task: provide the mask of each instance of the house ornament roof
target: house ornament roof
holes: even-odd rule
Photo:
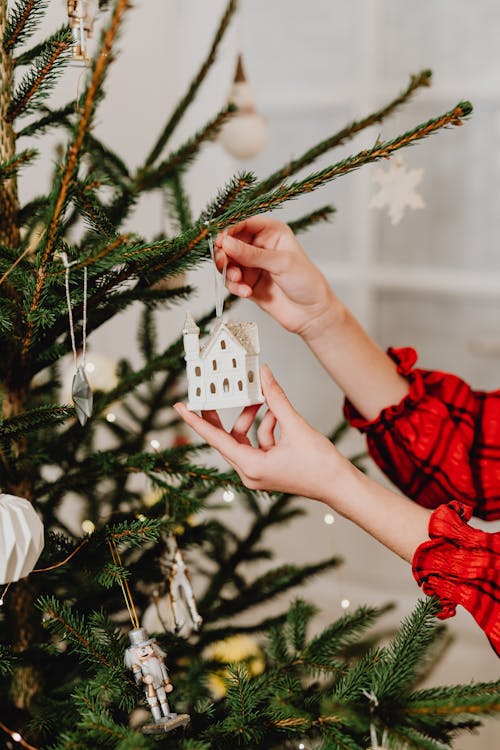
[[[250,355],[255,355],[259,353],[259,341],[257,324],[254,322],[229,322],[219,321],[200,352],[200,356],[205,357],[221,330],[223,327],[235,341]]]
[[[189,311],[187,312],[184,324],[183,330],[183,334],[199,334],[200,330]]]

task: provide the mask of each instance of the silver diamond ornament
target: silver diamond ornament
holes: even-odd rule
[[[76,412],[81,425],[85,425],[92,413],[93,397],[92,391],[83,367],[79,366],[77,369],[72,382],[72,397]]]

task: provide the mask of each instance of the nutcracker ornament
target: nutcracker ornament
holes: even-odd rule
[[[142,730],[145,734],[163,734],[177,727],[186,725],[189,721],[189,715],[172,713],[166,695],[173,690],[164,661],[166,655],[161,649],[154,638],[150,638],[147,631],[144,627],[138,627],[129,632],[130,645],[125,651],[125,664],[133,673],[137,685],[143,685],[145,694],[154,722],[143,725]]]
[[[160,567],[168,578],[169,590],[169,596],[174,620],[175,632],[178,633],[186,623],[185,619],[182,615],[183,610],[189,617],[192,630],[198,631],[202,623],[202,619],[198,612],[190,578],[182,553],[177,544],[175,537],[171,536],[167,541],[165,554],[160,560]]]
[[[67,7],[68,17],[72,33],[73,40],[71,61],[73,65],[82,66],[87,66],[89,62],[88,49],[88,39],[92,38],[94,21],[98,8],[98,0],[67,0]]]

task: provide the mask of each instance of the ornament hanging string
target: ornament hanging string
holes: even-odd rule
[[[387,737],[387,732],[385,729],[382,736],[382,745],[378,745],[377,728],[372,720],[370,723],[370,736],[371,750],[383,750]],[[363,689],[362,692],[368,699],[370,704],[370,713],[373,715],[375,709],[380,705],[376,694],[372,691],[367,691]]]
[[[78,367],[78,355],[76,345],[70,290],[69,283],[69,275],[70,269],[77,261],[69,263],[66,252],[61,252],[58,254],[61,259],[65,268],[65,285],[71,341],[74,358],[75,367]],[[85,370],[86,358],[86,339],[87,317],[87,290],[88,284],[87,267],[84,266],[83,304],[82,327],[82,366]]]
[[[120,578],[119,582],[121,587],[128,613],[134,629],[138,629],[140,627],[139,620],[133,599],[127,580]],[[114,564],[124,568],[115,542],[112,537],[108,542]]]
[[[8,582],[10,583],[7,583],[0,597],[0,606],[3,606],[4,600],[5,597],[11,585],[12,585],[12,581]]]
[[[88,70],[84,69],[80,71],[78,76],[76,89],[75,106],[75,113],[78,115],[83,114],[83,107],[80,107],[81,84],[83,76],[84,76]]]
[[[216,317],[221,319],[224,305],[224,293],[226,280],[227,264],[227,257],[225,257],[222,274],[219,273],[215,261],[215,254],[212,234],[209,231],[208,236],[208,240],[211,258],[213,263],[214,271],[214,283],[215,303]],[[207,220],[206,225],[210,224]]]

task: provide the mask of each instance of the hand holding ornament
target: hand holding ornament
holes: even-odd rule
[[[333,307],[334,295],[322,273],[309,258],[288,225],[275,219],[259,215],[240,222],[217,236],[215,242],[217,267],[221,270],[227,260],[226,287],[230,292],[240,297],[251,298],[286,329],[307,338],[323,325],[323,318],[331,314]]]
[[[260,405],[250,406],[243,410],[229,433],[225,431],[216,411],[203,412],[201,417],[190,411],[181,403],[175,404],[175,409],[188,425],[195,430],[202,439],[218,450],[239,475],[244,485],[250,489],[284,492],[320,500],[365,530],[405,560],[411,561],[416,548],[428,538],[427,531],[430,512],[368,478],[341,455],[329,440],[305,421],[294,409],[268,367],[264,366],[261,372],[262,386],[268,409],[257,430],[258,447],[253,447],[248,436]],[[279,438],[274,435],[275,427],[279,427]]]

